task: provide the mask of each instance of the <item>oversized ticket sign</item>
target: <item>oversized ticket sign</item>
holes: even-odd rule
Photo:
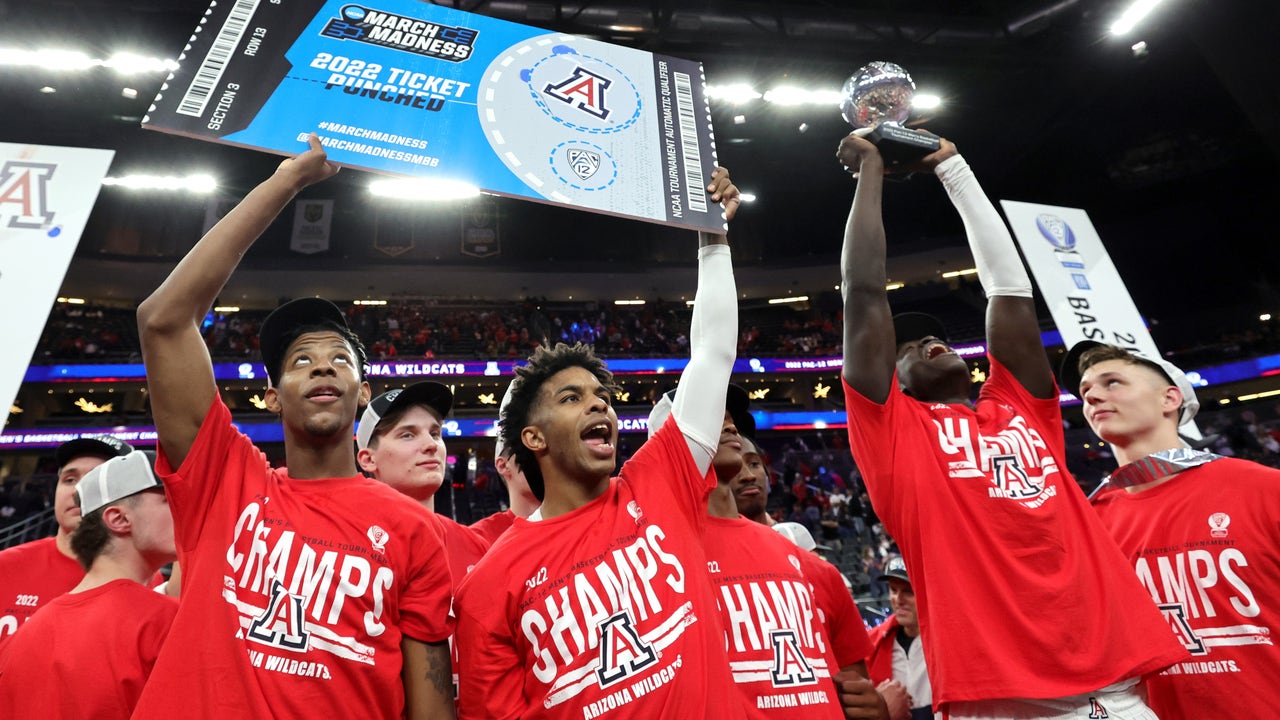
[[[1002,200],[1001,204],[1067,349],[1084,339],[1115,345],[1153,357],[1162,357],[1118,272],[1086,212],[1075,208]],[[1180,427],[1180,433],[1198,438],[1199,433],[1192,423]],[[1207,383],[1197,373],[1191,372],[1186,375],[1193,385],[1202,386]]]
[[[0,354],[0,429],[4,426],[48,316],[114,154],[106,150],[0,143],[0,307],[4,308],[5,351]]]
[[[723,213],[704,190],[717,160],[701,64],[494,19],[412,0],[379,0],[361,3],[317,0],[216,0],[208,10],[143,122],[143,127],[292,155],[305,150],[307,133],[317,132],[332,162],[384,173],[457,181],[497,194],[700,230],[724,230]]]

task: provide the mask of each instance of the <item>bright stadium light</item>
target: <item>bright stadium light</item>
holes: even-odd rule
[[[418,178],[416,179],[389,179],[377,180],[369,184],[369,190],[372,195],[393,199],[414,200],[427,202],[461,200],[476,197],[481,193],[478,187],[458,181],[443,179]]]
[[[940,107],[942,100],[939,95],[927,94],[917,94],[912,97],[912,108],[922,110],[931,110]]]
[[[769,90],[764,95],[764,100],[769,103],[786,106],[813,105],[821,105],[838,106],[841,99],[841,93],[836,90],[810,90],[793,86],[780,86]]]
[[[195,193],[207,193],[217,189],[217,182],[211,175],[201,174],[185,176],[165,176],[138,174],[118,177],[105,177],[102,182],[104,186],[114,186],[134,190],[188,191]]]
[[[735,104],[741,104],[762,98],[761,94],[748,84],[744,83],[736,83],[727,85],[708,85],[705,91],[707,98],[722,100]]]
[[[1127,34],[1159,4],[1162,0],[1135,0],[1129,7],[1124,10],[1120,16],[1110,27],[1110,32],[1116,36]]]
[[[129,74],[171,72],[178,68],[178,64],[175,60],[162,58],[148,57],[126,52],[114,53],[108,60],[101,63],[105,67],[112,69],[121,74]]]

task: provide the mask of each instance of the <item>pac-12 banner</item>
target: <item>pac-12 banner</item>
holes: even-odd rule
[[[0,143],[0,307],[4,308],[5,351],[0,353],[0,429],[4,426],[48,316],[115,152],[106,150]]]
[[[1067,349],[1082,340],[1093,340],[1140,352],[1151,357],[1162,357],[1090,219],[1084,209],[1002,200],[1001,204]],[[1189,424],[1179,429],[1185,435],[1200,437],[1194,426]],[[1197,373],[1187,374],[1193,385],[1205,385]]]
[[[317,132],[332,162],[384,173],[460,181],[492,193],[695,229],[723,231],[723,211],[704,192],[716,159],[701,64],[467,13],[414,0],[219,0],[211,5],[143,122],[144,127],[287,154],[305,151],[307,133]]]

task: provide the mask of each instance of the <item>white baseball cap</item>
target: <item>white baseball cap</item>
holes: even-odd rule
[[[824,551],[830,551],[830,547],[817,544],[809,530],[802,524],[795,522],[782,522],[772,526],[774,530],[778,532],[802,549],[809,551],[817,550]]]
[[[135,450],[125,455],[110,459],[85,474],[76,487],[82,514],[86,515],[109,504],[146,490],[163,486],[152,470],[152,461],[144,451]]]
[[[1180,390],[1183,398],[1179,416],[1179,425],[1184,425],[1192,421],[1201,406],[1191,383],[1183,371],[1163,358],[1150,356],[1140,351],[1120,348],[1141,362],[1161,372],[1169,382]],[[1083,340],[1072,346],[1062,361],[1059,372],[1062,388],[1079,398],[1079,387],[1082,375],[1079,366],[1079,361],[1083,353],[1106,344],[1090,340]]]

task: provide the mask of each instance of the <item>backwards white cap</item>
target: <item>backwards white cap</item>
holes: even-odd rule
[[[126,455],[110,459],[88,472],[77,485],[76,490],[79,498],[82,515],[86,515],[107,505],[142,491],[161,486],[153,471],[150,458],[142,451],[135,450]]]

